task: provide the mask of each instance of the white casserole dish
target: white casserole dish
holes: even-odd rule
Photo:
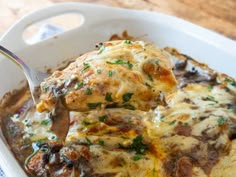
[[[218,71],[229,75],[236,78],[236,42],[232,40],[213,32],[180,19],[163,14],[143,11],[121,9],[82,3],[63,3],[40,10],[24,17],[15,24],[11,28],[0,40],[0,44],[13,51],[33,67],[40,70],[44,70],[46,64],[47,68],[52,68],[66,59],[74,57],[87,51],[93,50],[96,43],[108,40],[112,34],[120,34],[126,29],[131,36],[143,36],[142,40],[152,41],[161,47],[169,46],[174,47],[186,54],[198,60],[207,64]],[[79,13],[83,18],[81,26],[77,28],[59,35],[57,38],[52,38],[33,45],[29,45],[24,42],[22,35],[25,29],[28,25],[50,17],[68,12]],[[0,98],[7,92],[19,87],[19,83],[24,77],[21,71],[14,65],[0,56]],[[0,165],[7,176],[17,177],[26,176],[24,172],[15,159],[8,147],[1,132],[0,135]]]

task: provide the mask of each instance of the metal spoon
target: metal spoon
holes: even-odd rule
[[[0,45],[0,53],[2,53],[8,59],[9,59],[19,66],[23,71],[27,79],[32,97],[35,104],[37,104],[39,99],[39,89],[40,84],[43,80],[49,76],[48,74],[35,70],[31,68],[21,59],[13,53],[4,47]]]
[[[7,49],[0,45],[0,53],[1,53],[20,67],[23,71],[27,79],[32,97],[33,100],[36,105],[39,101],[40,91],[40,84],[43,80],[49,76],[49,75],[33,69],[29,67],[26,63],[13,53]],[[64,142],[69,129],[69,123],[70,121],[69,116],[69,112],[63,105],[59,99],[59,103],[56,108],[57,114],[57,118],[56,119],[52,119],[52,124],[51,129],[57,136],[62,142]]]

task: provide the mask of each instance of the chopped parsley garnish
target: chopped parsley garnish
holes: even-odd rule
[[[96,102],[98,103],[88,103],[87,106],[92,109],[94,109],[101,106],[101,102]]]
[[[83,119],[82,124],[86,126],[91,125],[91,123],[85,120],[84,121]]]
[[[113,94],[109,92],[107,92],[105,96],[105,100],[109,102],[112,102],[113,100],[111,96]]]
[[[84,71],[88,69],[89,67],[90,69],[90,65],[87,63],[83,63],[84,67],[82,71]]]
[[[124,102],[128,102],[131,98],[133,94],[134,93],[125,93],[122,97]]]
[[[105,50],[105,46],[103,45],[101,45],[99,49],[99,54],[103,52]]]
[[[76,90],[81,88],[84,84],[84,82],[82,81],[80,81],[76,83],[74,87],[75,90],[76,88]]]
[[[206,88],[208,88],[208,91],[212,91],[213,87],[214,86],[210,85]]]
[[[88,145],[92,145],[92,143],[90,139],[86,137],[85,136],[85,140],[86,140]]]
[[[145,84],[148,88],[152,88],[150,84],[146,83]]]
[[[122,106],[126,109],[132,110],[135,110],[135,107],[129,104],[126,104]]]
[[[91,95],[92,93],[92,88],[88,87],[86,90],[85,94],[87,95]]]
[[[124,43],[127,44],[131,44],[131,41],[129,40],[125,40]]]
[[[229,103],[230,104],[226,104],[227,109],[234,109],[234,105]]]
[[[58,137],[54,135],[54,136],[51,137],[52,140],[59,140],[59,138]]]
[[[170,125],[174,125],[176,121],[177,120],[174,120],[168,123]]]
[[[129,61],[125,61],[123,60],[119,59],[113,62],[107,61],[108,64],[126,64],[130,70],[131,68],[132,70],[133,65],[133,63],[132,65]]]
[[[131,64],[128,60],[127,64],[129,69],[132,69],[133,68],[133,64]]]
[[[236,87],[236,81],[232,80],[233,79],[226,78],[225,81],[226,82],[230,83],[232,86]]]
[[[28,119],[24,119],[23,122],[26,123],[30,121]]]
[[[125,147],[120,144],[119,143],[120,147],[121,148],[126,149],[131,151],[135,151],[136,155],[144,155],[147,149],[148,151],[149,147],[148,145],[143,143],[143,140],[142,135],[139,135],[133,139],[132,144],[131,144],[127,147]]]
[[[221,117],[217,119],[218,125],[219,126],[221,126],[225,124],[225,119],[222,117]]]
[[[99,140],[98,144],[99,143],[100,146],[101,144],[102,146],[106,143],[102,140]]]
[[[45,126],[49,125],[50,121],[51,123],[50,119],[46,120],[42,120],[41,122],[41,125],[45,125]]]
[[[153,78],[149,75],[148,76],[149,80],[153,82]]]
[[[31,124],[26,124],[26,127],[31,127],[33,125]]]
[[[159,65],[159,61],[155,61],[155,63],[158,67]]]
[[[217,103],[218,103],[218,100],[217,102],[213,96],[208,96],[202,99],[205,101],[211,101]]]
[[[43,87],[42,87],[44,92],[47,92],[49,87],[49,85],[45,85],[47,84],[43,85]]]
[[[120,59],[117,60],[113,62],[108,61],[105,63],[112,64],[126,64],[127,62]]]
[[[105,122],[107,118],[107,115],[102,115],[104,116],[99,116],[98,118],[100,122]]]
[[[164,120],[165,116],[163,114],[160,118],[160,121],[163,122],[164,122]]]
[[[28,134],[30,138],[31,137],[35,135],[34,133],[30,133]]]
[[[143,158],[142,157],[141,155],[135,155],[135,157],[134,155],[132,159],[135,161],[137,161]]]
[[[113,73],[112,71],[108,71],[109,78],[110,77],[114,74]]]
[[[97,73],[100,74],[101,74],[101,69],[97,69]]]
[[[123,136],[120,137],[123,139],[129,139],[129,137]]]

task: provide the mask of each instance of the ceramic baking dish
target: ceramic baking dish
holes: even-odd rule
[[[0,44],[13,51],[33,67],[40,70],[45,70],[45,66],[52,68],[66,59],[77,56],[87,51],[93,50],[96,43],[108,40],[112,34],[120,34],[126,29],[130,35],[140,37],[140,35],[142,40],[151,41],[162,47],[169,46],[174,47],[186,54],[196,59],[201,62],[207,63],[212,68],[236,78],[236,42],[218,34],[175,17],[170,16],[158,13],[144,11],[130,10],[80,3],[62,3],[38,11],[28,15],[19,20],[16,24],[12,26],[0,40]],[[32,45],[28,45],[23,39],[22,35],[27,26],[47,18],[65,13],[78,13],[82,18],[81,25],[77,28],[66,32],[56,37]],[[16,66],[4,59],[0,57],[0,97],[9,91],[19,87],[19,83],[24,77],[20,70]],[[26,176],[26,175],[15,159],[8,147],[1,132],[0,135],[0,164],[7,176],[17,177]]]

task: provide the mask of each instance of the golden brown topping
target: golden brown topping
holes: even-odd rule
[[[53,74],[41,84],[42,95],[40,96],[41,101],[37,106],[38,112],[46,111],[50,111],[54,108],[58,98],[62,99],[63,104],[70,110],[86,111],[100,107],[123,107],[128,109],[132,109],[148,110],[155,107],[162,102],[160,91],[163,93],[167,93],[173,91],[177,83],[172,71],[172,65],[167,55],[161,50],[152,44],[139,41],[134,42],[132,41],[126,40],[124,41],[112,41],[104,43],[99,46],[99,51],[90,52],[78,58],[77,60],[62,71],[57,71]],[[67,79],[76,78],[76,81],[68,83]]]

